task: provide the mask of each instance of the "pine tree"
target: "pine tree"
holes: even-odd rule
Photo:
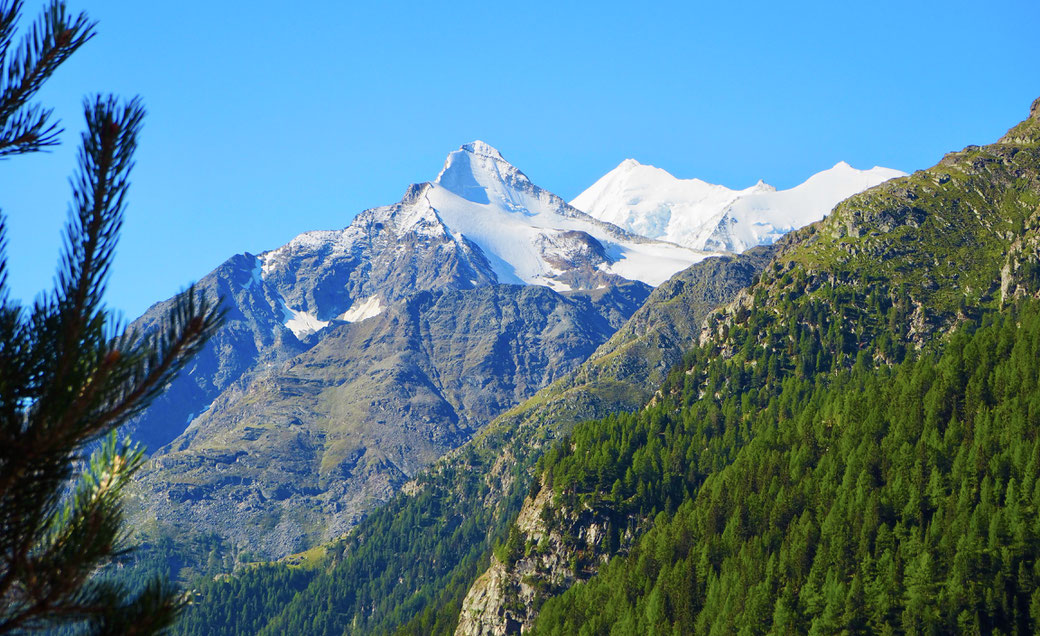
[[[30,308],[11,300],[7,289],[4,218],[0,213],[0,634],[72,624],[93,633],[148,634],[170,625],[183,601],[179,592],[157,577],[136,590],[96,575],[98,570],[128,549],[128,533],[123,527],[119,493],[143,461],[142,450],[116,437],[117,428],[142,411],[218,328],[223,314],[191,288],[179,297],[165,327],[151,334],[123,330],[103,305],[102,298],[123,216],[132,158],[144,112],[137,98],[123,104],[112,98],[95,97],[85,103],[86,125],[73,184],[73,201],[55,290],[41,295]],[[95,32],[85,14],[70,19],[62,2],[52,1],[13,56],[9,55],[22,2],[0,2],[0,156],[24,154],[55,144],[60,130],[51,120],[51,111],[29,102],[44,80]],[[90,448],[96,449],[89,461],[84,458]]]

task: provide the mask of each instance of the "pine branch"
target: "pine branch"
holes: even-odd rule
[[[0,69],[6,68],[8,51],[13,40],[16,29],[18,18],[21,12],[22,4],[22,0],[0,0]]]
[[[25,36],[12,59],[7,60],[22,2],[0,2],[0,157],[37,151],[57,144],[61,128],[50,120],[52,110],[29,104],[30,100],[45,82],[69,56],[93,37],[95,24],[83,12],[74,18],[67,13],[63,0],[52,0]]]
[[[114,430],[99,450],[94,454],[73,495],[61,510],[52,516],[46,529],[46,535],[15,571],[19,585],[4,591],[9,608],[0,624],[0,633],[21,629],[52,626],[57,623],[91,621],[97,629],[125,619],[127,613],[149,615],[162,626],[169,624],[181,602],[179,593],[156,582],[135,599],[125,601],[131,595],[123,586],[103,581],[91,582],[90,578],[98,566],[127,551],[129,534],[124,531],[120,492],[143,463],[143,452],[126,442],[118,443]],[[103,631],[107,633],[120,633],[124,631]]]
[[[20,430],[20,425],[16,425],[19,407],[25,397],[25,381],[24,364],[28,351],[28,344],[25,339],[21,308],[15,304],[9,303],[7,280],[7,261],[6,257],[7,235],[6,220],[0,212],[0,447],[9,447],[16,428]]]
[[[43,109],[36,105],[28,105],[16,112],[0,126],[0,158],[12,155],[38,151],[58,144],[58,136],[63,130],[55,123],[50,123],[49,119],[52,114],[53,109]]]
[[[45,355],[39,378],[40,396],[34,405],[33,418],[40,420],[48,435],[57,442],[79,432],[66,426],[77,418],[69,419],[71,404],[84,398],[82,392],[92,385],[91,377],[99,371],[105,351],[105,314],[101,302],[118,235],[122,225],[129,172],[133,165],[132,156],[145,111],[136,97],[121,108],[112,97],[103,99],[99,96],[84,104],[87,124],[78,158],[78,171],[72,181],[74,209],[66,226],[62,264],[57,278],[58,288],[52,300],[37,306],[34,316],[39,349]]]
[[[85,431],[100,431],[119,426],[142,411],[198,351],[222,323],[224,312],[209,303],[191,287],[177,297],[163,329],[143,339],[137,339],[134,333],[125,334],[114,340],[88,384],[69,408],[66,426]]]
[[[181,603],[177,594],[157,582],[135,598],[119,586],[92,578],[97,569],[125,549],[119,493],[143,460],[141,452],[124,445],[117,450],[113,431],[145,408],[220,327],[225,313],[191,287],[178,297],[163,328],[150,334],[119,333],[102,300],[125,207],[133,154],[144,111],[136,98],[120,106],[114,99],[97,97],[85,103],[87,130],[83,136],[73,188],[73,210],[68,221],[56,290],[38,300],[26,318],[19,307],[7,303],[4,289],[3,220],[0,216],[0,449],[0,627],[0,632],[78,621],[107,634],[142,629],[149,634],[172,621]],[[72,465],[87,444],[106,434],[111,435],[73,495],[62,506],[62,493],[72,474]],[[126,616],[139,616],[137,624],[126,623]]]

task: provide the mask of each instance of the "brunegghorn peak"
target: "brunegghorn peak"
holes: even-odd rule
[[[570,205],[594,217],[647,237],[676,243],[693,249],[741,252],[756,245],[771,243],[787,232],[822,218],[842,199],[904,173],[882,168],[865,171],[857,170],[843,160],[811,177],[799,186],[780,191],[762,181],[745,190],[734,190],[697,179],[680,179],[662,169],[626,160],[573,200]]]

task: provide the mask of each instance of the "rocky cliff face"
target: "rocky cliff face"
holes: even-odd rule
[[[223,391],[177,440],[156,453],[137,482],[143,514],[175,529],[215,532],[263,556],[278,557],[343,533],[425,466],[470,437],[480,426],[577,366],[645,299],[648,289],[638,282],[565,297],[544,287],[499,285],[472,290],[426,291],[394,304],[372,319],[328,327],[320,341],[300,355],[253,370]]]
[[[574,583],[588,580],[610,556],[625,552],[637,533],[634,527],[617,533],[613,523],[599,511],[587,507],[578,512],[571,511],[554,500],[552,489],[542,487],[534,497],[527,498],[517,518],[508,543],[492,557],[491,565],[473,584],[462,603],[456,634],[460,636],[502,636],[530,631],[540,608],[546,600],[565,591]]]

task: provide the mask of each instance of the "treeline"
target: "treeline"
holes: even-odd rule
[[[700,399],[681,409],[667,400],[623,424],[620,417],[578,427],[570,443],[546,457],[544,469],[561,496],[581,505],[607,491],[620,510],[659,511],[653,525],[627,556],[615,558],[593,579],[546,603],[536,625],[538,633],[840,633],[1036,633],[1040,628],[1040,435],[1040,305],[1034,302],[1019,310],[990,315],[981,329],[963,328],[950,338],[941,355],[923,354],[891,367],[872,368],[863,355],[851,369],[815,376],[790,374],[759,409],[752,385],[748,404]],[[709,369],[707,386],[688,376],[683,390],[717,391]]]

